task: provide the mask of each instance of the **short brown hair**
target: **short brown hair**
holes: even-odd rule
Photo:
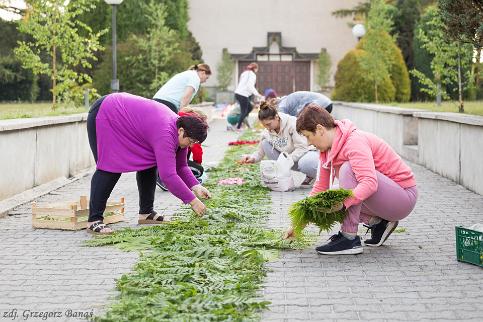
[[[202,118],[196,114],[188,114],[181,116],[177,119],[176,124],[178,129],[183,128],[185,132],[184,137],[188,137],[197,141],[201,143],[205,140],[207,136],[208,126],[207,122]]]
[[[253,63],[248,64],[246,68],[248,70],[254,71],[252,70],[257,69],[259,68],[259,67],[257,63],[251,62]]]
[[[276,100],[271,99],[269,100],[264,101],[260,104],[260,108],[258,114],[258,119],[261,121],[275,118],[278,114],[276,102]]]
[[[314,103],[310,103],[302,109],[300,113],[297,118],[296,125],[296,129],[299,133],[304,130],[311,132],[315,132],[318,124],[322,125],[325,129],[331,129],[335,127],[335,123],[333,117],[325,109]]]
[[[208,64],[200,63],[202,64],[197,64],[190,67],[189,70],[202,71],[206,71],[204,72],[208,75],[211,75],[211,70],[209,65]]]

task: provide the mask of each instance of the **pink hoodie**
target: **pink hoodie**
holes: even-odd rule
[[[330,173],[332,167],[335,171],[335,176],[339,178],[339,169],[344,162],[349,161],[358,183],[358,184],[353,190],[353,197],[349,198],[344,201],[344,205],[348,208],[354,204],[358,204],[370,197],[373,193],[377,191],[378,186],[376,170],[383,174],[397,183],[403,188],[407,188],[417,185],[412,171],[387,143],[375,135],[357,129],[351,121],[347,120],[335,120],[336,130],[334,139],[331,149],[325,152],[320,152],[320,171],[318,179],[315,183],[310,195],[329,189]]]

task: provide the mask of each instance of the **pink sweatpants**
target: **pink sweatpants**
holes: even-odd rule
[[[341,231],[349,233],[357,233],[359,223],[362,222],[368,224],[370,219],[374,216],[390,221],[398,221],[408,216],[415,206],[417,200],[418,194],[416,186],[404,189],[395,182],[383,174],[377,171],[378,190],[368,198],[358,205],[354,205],[348,208],[348,214],[342,224]],[[339,171],[339,184],[340,188],[348,189],[352,189],[356,187],[358,183],[354,173],[349,162],[344,162]]]

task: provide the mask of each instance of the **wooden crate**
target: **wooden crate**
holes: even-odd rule
[[[70,230],[79,230],[86,229],[89,212],[88,206],[89,202],[86,196],[81,196],[78,202],[38,205],[36,202],[32,203],[32,227],[35,228],[53,229]],[[125,198],[121,197],[119,202],[108,202],[104,214],[104,223],[109,224],[124,221],[125,202]]]

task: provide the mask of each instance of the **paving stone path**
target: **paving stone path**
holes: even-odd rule
[[[272,269],[266,281],[264,293],[266,299],[273,301],[270,310],[263,315],[263,321],[322,321],[341,320],[385,321],[404,320],[408,321],[435,320],[483,321],[483,269],[473,265],[457,262],[455,252],[455,226],[483,222],[483,197],[418,165],[410,163],[419,185],[419,199],[415,210],[398,226],[406,228],[405,232],[392,234],[383,247],[376,248],[366,247],[361,255],[331,256],[318,255],[312,248],[301,251],[283,252],[281,259],[268,265]],[[300,190],[292,193],[272,192],[272,214],[268,222],[269,227],[288,227],[287,210],[290,204],[305,197],[306,191]],[[317,244],[324,243],[331,234],[323,233]],[[366,229],[360,229],[363,235]]]
[[[473,265],[456,262],[455,257],[454,225],[483,222],[483,198],[450,181],[435,174],[418,165],[412,164],[420,189],[419,202],[411,215],[399,224],[407,231],[393,234],[384,247],[373,249],[366,247],[362,255],[329,257],[317,255],[312,247],[302,251],[283,251],[280,260],[267,264],[271,269],[262,295],[273,303],[262,318],[266,321],[283,321],[306,320],[319,321],[344,320],[385,321],[400,320],[448,320],[483,321],[483,269]],[[89,248],[82,245],[90,237],[85,231],[72,232],[49,230],[35,230],[31,228],[31,212],[29,204],[14,209],[7,218],[0,219],[0,320],[13,320],[3,314],[17,314],[16,320],[25,320],[23,315],[32,312],[61,312],[62,318],[47,318],[47,321],[76,321],[82,319],[66,316],[67,311],[85,314],[100,314],[116,294],[115,279],[130,271],[139,257],[135,252],[122,252],[112,247]],[[134,174],[122,176],[112,195],[115,199],[125,196],[127,223],[116,224],[115,227],[136,226],[138,197]],[[226,132],[223,120],[214,120],[206,144],[204,159],[207,164],[221,160],[228,142],[237,136],[232,132]],[[284,227],[288,226],[287,209],[291,203],[304,197],[309,190],[298,190],[290,193],[272,193],[272,213],[267,223],[268,227]],[[89,192],[90,175],[36,200],[40,202],[55,202],[74,199]],[[156,194],[156,208],[165,213],[174,213],[181,203],[169,193],[158,190]],[[328,238],[329,234],[322,233],[319,243]],[[28,321],[39,321],[43,319],[30,317]]]

